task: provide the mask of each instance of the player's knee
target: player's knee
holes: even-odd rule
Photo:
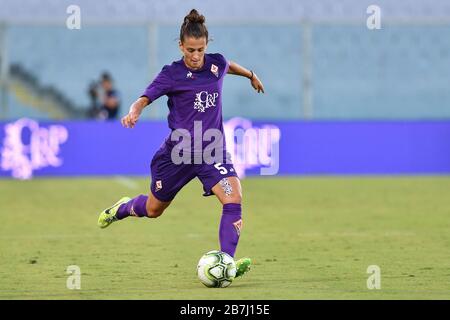
[[[150,218],[156,218],[163,214],[165,208],[159,207],[161,206],[156,206],[147,201],[146,206],[147,216]]]
[[[147,216],[150,218],[156,218],[160,216],[164,211],[164,209],[160,208],[147,208]]]
[[[236,193],[237,194],[232,194],[227,197],[223,200],[223,204],[233,203],[240,204],[242,203],[242,196],[240,194]]]
[[[221,196],[219,196],[220,199],[223,204],[227,204],[232,203],[241,204],[242,200],[242,193],[240,187],[238,186],[231,185],[228,181],[228,179],[221,180],[226,182],[224,183],[221,182],[221,186],[223,190],[223,192]]]
[[[162,211],[148,211],[148,215],[147,213],[148,218],[158,218],[162,213]]]

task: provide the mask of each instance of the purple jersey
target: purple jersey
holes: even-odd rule
[[[163,95],[167,95],[169,111],[168,122],[171,130],[184,129],[188,131],[191,137],[192,154],[197,155],[197,151],[203,151],[206,146],[210,147],[212,142],[221,142],[222,149],[216,148],[220,151],[222,161],[207,162],[183,164],[175,164],[172,158],[172,149],[180,141],[172,141],[170,135],[153,157],[151,165],[152,178],[151,189],[154,196],[162,201],[171,201],[183,186],[196,177],[202,182],[205,196],[212,195],[212,188],[224,178],[237,176],[226,152],[222,118],[222,86],[224,77],[228,71],[229,65],[226,59],[221,54],[205,54],[205,61],[203,67],[198,70],[192,70],[187,67],[182,59],[164,67],[152,83],[148,86],[143,95],[154,101]],[[193,140],[197,140],[199,134],[201,140],[205,132],[210,129],[214,129],[220,133],[220,141],[216,141],[215,138],[200,143],[201,150],[197,149]],[[198,132],[198,123],[201,123],[201,132]]]
[[[187,67],[182,59],[174,62],[170,65],[165,65],[162,70],[150,85],[146,89],[142,96],[148,97],[150,101],[154,101],[163,95],[167,95],[169,112],[168,119],[168,124],[171,130],[182,129],[186,129],[194,140],[194,122],[198,123],[195,138],[200,140],[207,129],[216,129],[220,131],[224,137],[223,131],[222,106],[222,88],[224,76],[227,74],[229,66],[228,61],[220,54],[204,54],[205,61],[203,67],[197,70],[192,70]],[[166,139],[166,147],[171,148],[179,142],[177,141],[171,141],[170,136]],[[201,122],[201,137],[198,137],[198,125]],[[202,142],[202,149],[211,142]],[[222,142],[225,150],[225,142],[223,137]]]

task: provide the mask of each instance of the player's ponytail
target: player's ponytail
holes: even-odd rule
[[[185,37],[193,37],[197,39],[200,38],[205,37],[208,43],[208,31],[205,24],[205,17],[199,13],[196,9],[192,9],[189,14],[185,16],[183,23],[180,30],[180,40],[182,43]]]

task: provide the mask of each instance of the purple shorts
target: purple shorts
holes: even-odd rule
[[[151,165],[151,177],[152,175],[151,188],[152,194],[159,200],[165,202],[172,201],[180,190],[195,177],[198,177],[203,185],[204,192],[203,196],[209,196],[213,194],[212,189],[221,179],[228,177],[237,176],[232,163],[200,164],[174,164],[171,159],[171,150],[163,146],[157,151],[152,160]]]

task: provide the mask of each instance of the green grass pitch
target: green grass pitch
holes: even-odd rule
[[[125,195],[134,196],[148,191],[149,179],[116,177],[108,178],[40,179],[29,181],[0,180],[0,299],[450,299],[450,177],[352,177],[248,178],[243,181],[244,199],[243,212],[244,224],[236,257],[249,256],[255,261],[251,272],[224,289],[205,288],[196,277],[196,264],[204,252],[218,248],[218,227],[222,208],[215,197],[203,198],[201,184],[195,180],[181,191],[171,206],[160,218],[152,219],[131,217],[102,230],[96,226],[98,213]],[[69,290],[66,286],[68,265],[78,265],[81,270],[81,290]],[[381,272],[381,289],[368,290],[367,284],[369,265],[379,265]]]

